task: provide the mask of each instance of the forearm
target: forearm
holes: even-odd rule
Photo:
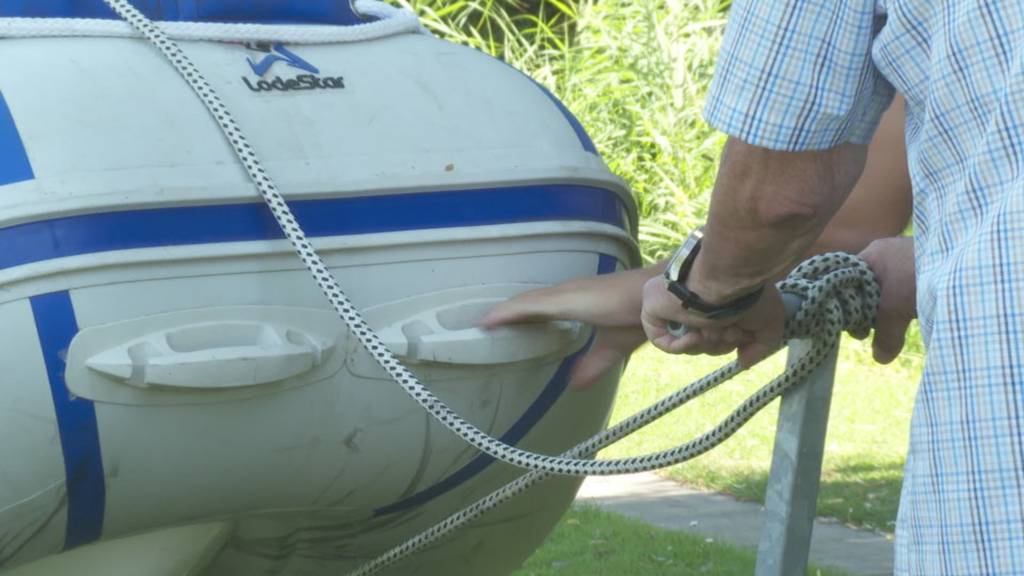
[[[912,191],[907,162],[904,135],[905,112],[902,98],[897,97],[890,108],[883,116],[869,147],[864,171],[849,197],[805,256],[832,251],[859,253],[876,239],[899,236],[906,228],[912,214]]]
[[[807,251],[845,200],[863,170],[866,153],[866,146],[846,144],[825,151],[781,152],[753,146],[731,138],[726,146],[712,199],[702,250],[690,276],[689,287],[708,301],[726,301],[744,293],[787,270]]]

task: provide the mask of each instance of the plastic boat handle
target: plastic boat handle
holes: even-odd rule
[[[335,343],[323,340],[300,330],[276,324],[231,321],[194,324],[154,333],[95,355],[85,362],[90,369],[133,386],[144,388],[157,386],[175,389],[222,389],[254,386],[272,383],[301,375],[320,365]]]
[[[549,322],[504,327],[486,331],[476,327],[477,319],[502,299],[486,298],[431,309],[390,325],[378,331],[385,345],[400,357],[413,361],[465,365],[490,365],[526,361],[554,354],[564,354],[580,336],[580,326],[574,322]]]

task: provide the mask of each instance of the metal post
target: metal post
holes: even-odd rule
[[[806,574],[829,412],[838,352],[834,352],[809,376],[808,381],[785,394],[781,402],[771,469],[765,500],[765,511],[758,552],[755,576],[796,576]],[[798,340],[790,342],[790,362],[811,347],[810,341]]]

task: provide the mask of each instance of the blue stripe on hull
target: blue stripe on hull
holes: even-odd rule
[[[574,220],[606,223],[628,230],[628,216],[622,201],[611,191],[593,187],[566,185],[549,185],[432,192],[289,202],[291,207],[310,238],[546,221]],[[281,239],[283,235],[264,203],[153,209],[76,216],[29,223],[0,229],[0,270],[64,257],[131,249]]]
[[[34,174],[21,138],[10,110],[1,91],[0,94],[0,186],[34,179]]]
[[[500,439],[504,443],[514,446],[524,438],[543,418],[562,395],[569,383],[572,368],[577,360],[589,350],[593,342],[593,335],[590,341],[579,351],[563,361],[552,378],[536,399]],[[466,483],[481,473],[495,462],[495,458],[482,453],[451,475],[428,488],[390,505],[375,509],[375,515],[380,516],[402,511],[424,504]],[[600,255],[598,274],[608,274],[616,271],[617,261],[613,256]]]
[[[560,220],[595,221],[628,229],[628,217],[622,201],[611,191],[581,186],[532,186],[292,202],[291,206],[311,237],[318,237]],[[70,217],[0,229],[0,269],[69,256],[137,248],[276,239],[283,235],[262,203],[132,211]],[[65,356],[78,327],[68,291],[32,297],[31,302],[46,363],[64,457],[68,490],[68,520],[65,545],[68,549],[98,540],[102,534],[106,496],[104,474],[95,409],[92,402],[72,398],[64,382]],[[590,342],[580,352],[565,360],[534,402],[500,439],[514,445],[523,439],[548,412],[567,387],[572,365],[589,348]],[[451,476],[417,494],[375,512],[382,515],[418,506],[454,489],[478,475],[494,462],[491,457],[482,454]],[[612,273],[618,264],[613,256],[600,255],[598,274]]]
[[[356,15],[348,1],[330,0],[133,0],[131,4],[150,18],[155,20],[261,23],[308,23],[338,25],[362,24],[366,21]],[[120,19],[102,0],[1,0],[0,5],[0,17],[78,18]]]
[[[66,356],[72,340],[79,330],[69,293],[65,291],[32,297],[31,304],[46,366],[55,409],[66,474],[67,508],[67,522],[65,538],[65,550],[100,540],[102,534],[106,495],[105,481],[95,408],[92,402],[72,397],[65,383]]]

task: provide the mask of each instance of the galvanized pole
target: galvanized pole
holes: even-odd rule
[[[798,576],[806,573],[818,491],[837,356],[834,351],[809,377],[808,381],[785,394],[781,402],[771,470],[766,493],[764,521],[761,533],[755,576]],[[796,340],[789,343],[790,362],[811,347],[810,341]]]

